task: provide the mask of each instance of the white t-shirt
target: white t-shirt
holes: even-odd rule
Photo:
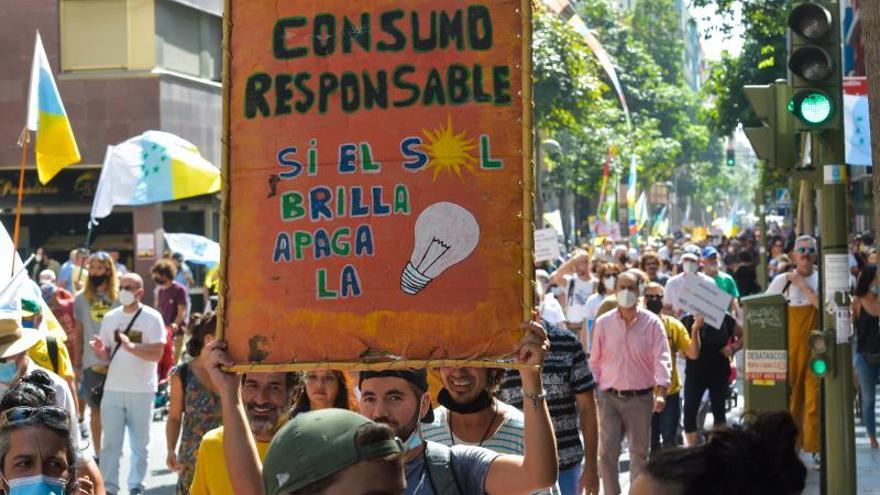
[[[110,365],[104,389],[108,391],[139,393],[155,393],[157,386],[157,362],[145,360],[120,347]],[[129,337],[132,343],[141,344],[166,343],[166,331],[161,314],[153,308],[142,305],[142,311],[133,324],[129,332]],[[124,332],[129,323],[136,312],[126,313],[121,306],[105,314],[101,327],[100,338],[104,345],[109,348],[111,353],[116,345],[114,337],[115,331]]]
[[[681,316],[680,313],[686,310],[678,304],[678,299],[685,282],[685,277],[686,273],[681,273],[674,276],[667,281],[664,292],[663,301],[664,306],[671,306],[676,317]],[[715,284],[714,280],[701,272],[697,272],[697,275],[710,282]]]
[[[559,301],[551,294],[545,294],[544,298],[539,309],[542,318],[550,323],[550,324],[555,325],[565,322],[565,313]]]
[[[775,276],[765,293],[770,294],[783,294],[789,301],[789,306],[796,307],[809,306],[811,304],[805,293],[798,287],[794,283],[790,284],[788,288],[784,295],[783,291],[788,282],[786,272]],[[818,269],[814,268],[812,274],[807,279],[807,284],[812,290],[818,294]]]
[[[568,300],[567,320],[572,323],[578,323],[583,322],[586,317],[586,304],[588,299],[595,292],[595,280],[591,279],[587,280],[582,279],[574,274],[567,282],[565,290],[571,292],[567,294]]]

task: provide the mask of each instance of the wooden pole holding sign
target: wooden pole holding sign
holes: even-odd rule
[[[277,5],[274,0],[226,0],[224,13],[222,249],[219,325],[239,370],[364,369],[450,365],[495,366],[513,354],[521,335],[520,322],[531,318],[533,303],[533,191],[531,89],[531,4],[529,0],[496,0],[486,3],[464,0],[378,0],[368,3],[328,0]]]

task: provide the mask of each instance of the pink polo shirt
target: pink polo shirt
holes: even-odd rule
[[[597,320],[594,327],[593,344],[589,361],[589,365],[600,390],[614,389],[620,391],[644,390],[658,386],[669,387],[671,378],[671,361],[669,347],[662,322],[658,316],[639,306],[636,318],[628,325],[624,322],[619,309],[607,313]]]

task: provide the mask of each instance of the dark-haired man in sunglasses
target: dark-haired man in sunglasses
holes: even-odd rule
[[[813,237],[805,235],[796,238],[792,257],[795,263],[795,270],[777,275],[768,287],[767,294],[783,294],[788,300],[788,321],[789,335],[788,342],[789,362],[788,373],[791,390],[790,399],[790,410],[801,433],[798,444],[803,450],[814,454],[814,461],[818,461],[818,454],[820,445],[819,426],[819,380],[808,368],[810,355],[809,338],[812,330],[818,328],[819,308],[818,285],[818,270],[815,264],[817,256],[817,244]]]

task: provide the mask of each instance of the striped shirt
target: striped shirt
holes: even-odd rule
[[[504,411],[505,417],[503,422],[494,435],[488,438],[481,444],[466,442],[453,435],[449,427],[448,416],[448,410],[441,405],[434,410],[435,419],[433,423],[420,425],[424,440],[440,443],[448,446],[457,445],[478,445],[495,452],[505,454],[522,455],[525,449],[524,434],[524,418],[522,413],[514,408],[501,405],[498,411]]]
[[[583,348],[573,333],[564,328],[549,325],[545,322],[551,347],[545,357],[542,373],[542,382],[547,398],[547,403],[556,437],[560,471],[567,470],[579,464],[583,460],[584,454],[578,427],[578,411],[575,395],[591,391],[595,386]],[[522,386],[519,371],[509,369],[497,397],[521,410],[523,406]]]
[[[628,391],[649,389],[656,386],[669,387],[671,380],[671,365],[670,350],[663,324],[658,316],[643,308],[638,307],[636,317],[630,325],[624,321],[619,310],[612,311],[599,318],[595,325],[592,350],[589,360],[589,364],[601,391],[611,388],[620,391]]]
[[[458,445],[479,446],[498,453],[523,456],[525,451],[524,428],[524,417],[521,411],[501,402],[497,402],[499,412],[503,411],[505,416],[503,422],[493,435],[480,444],[465,442],[453,434],[449,427],[448,410],[441,405],[434,410],[435,419],[433,423],[420,425],[424,440],[436,442],[449,446]],[[539,492],[539,495],[559,494],[558,487],[554,486],[551,489]]]

